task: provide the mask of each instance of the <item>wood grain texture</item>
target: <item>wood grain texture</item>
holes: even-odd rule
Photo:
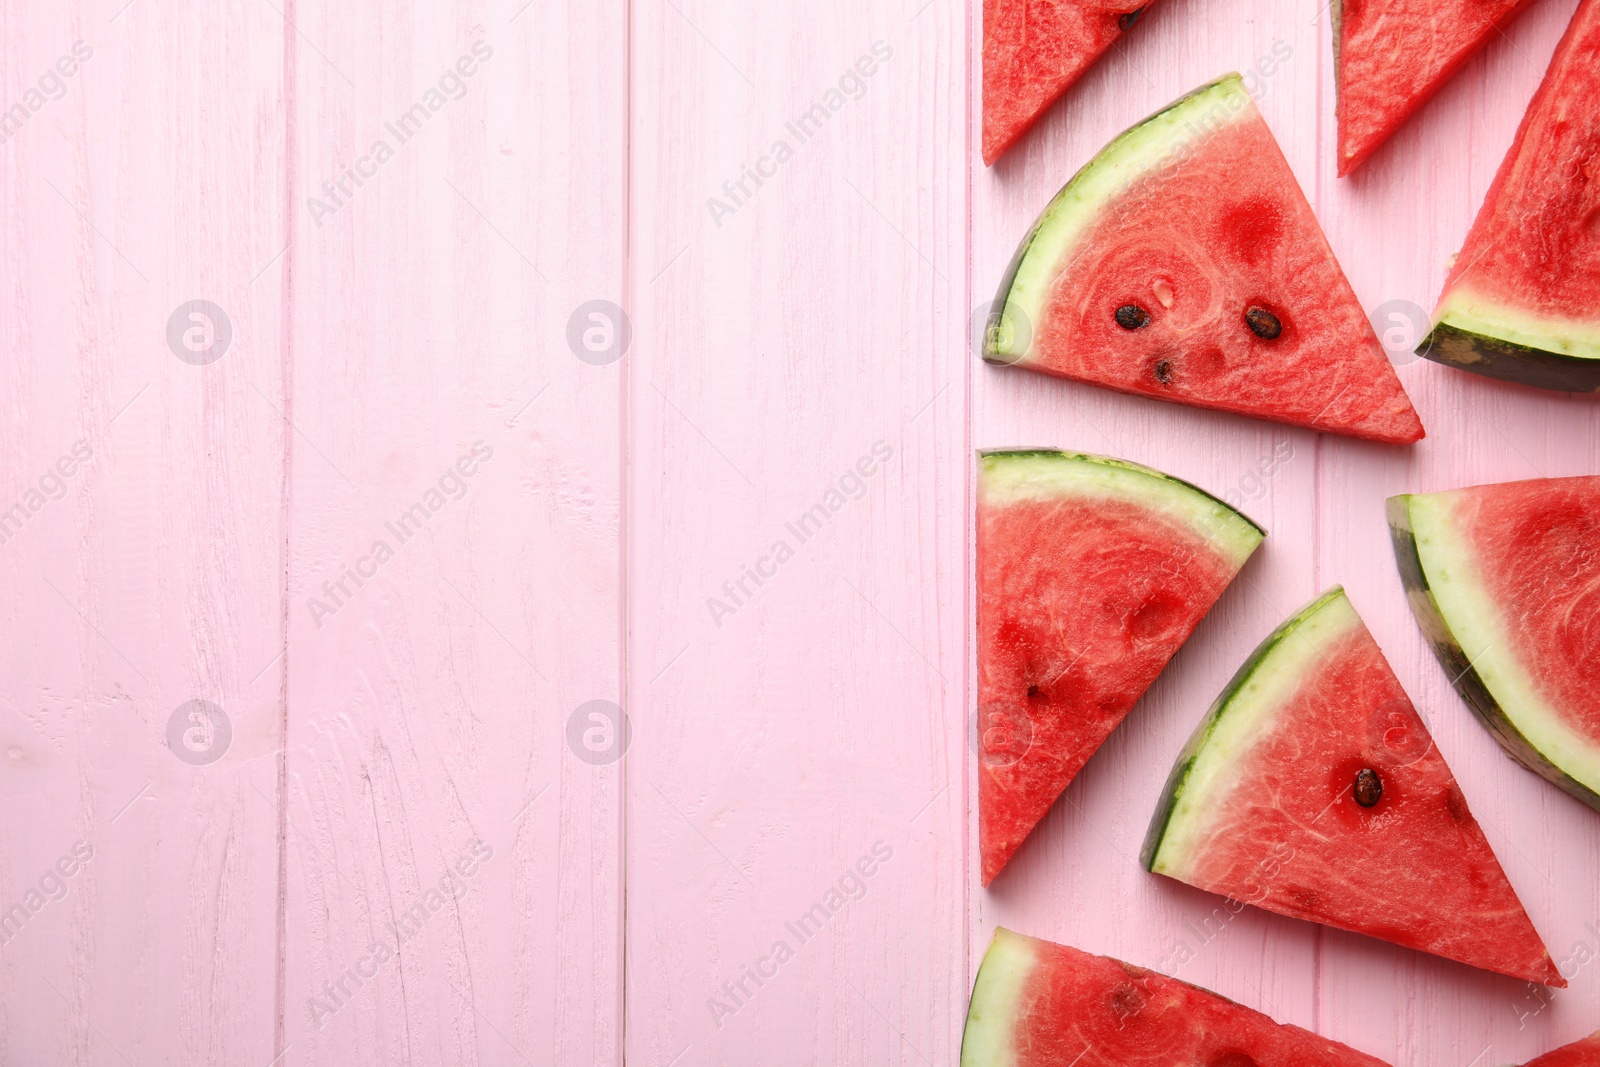
[[[253,7],[229,14],[205,4],[132,7],[115,20],[104,4],[17,3],[4,7],[3,102],[29,116],[8,128],[0,156],[4,224],[3,379],[6,535],[0,549],[0,593],[7,637],[0,680],[5,842],[1,849],[0,1060],[7,1063],[268,1062],[275,1052],[278,858],[277,820],[272,804],[282,719],[278,676],[266,668],[281,642],[279,502],[283,487],[279,360],[281,274],[257,271],[272,258],[281,227],[281,40],[270,12]],[[169,313],[194,297],[217,302],[232,322],[232,343],[221,360],[202,366],[181,362],[167,344]],[[234,734],[223,760],[200,767],[167,748],[169,718],[192,698],[222,707]]]
[[[963,8],[952,3],[756,5],[718,0],[635,5],[633,288],[639,346],[631,371],[630,695],[637,733],[628,768],[628,1062],[644,1064],[952,1063],[966,1003],[963,760],[965,605],[964,253],[967,42]],[[737,190],[745,166],[767,173]]]
[[[1518,1062],[1600,1024],[1600,833],[1595,814],[1511,763],[1456,699],[1406,611],[1381,512],[1388,494],[1600,469],[1594,403],[1496,384],[1416,360],[1399,368],[1431,435],[1415,449],[1384,448],[1119,395],[978,362],[972,336],[1017,241],[1050,196],[1116,132],[1209,78],[1279,52],[1255,94],[1364,304],[1431,304],[1576,0],[1538,3],[1353,178],[1335,179],[1331,31],[1314,1],[1165,0],[994,169],[978,161],[980,3],[957,0],[747,5],[725,0],[451,0],[422,4],[274,0],[226,5],[14,1],[0,10],[0,109],[12,107],[81,39],[94,53],[0,143],[1,510],[26,505],[0,541],[0,605],[10,638],[0,659],[0,910],[41,902],[0,939],[0,1062],[319,1064],[956,1064],[971,978],[996,923],[1163,969],[1407,1067]],[[1251,909],[1219,920],[1217,899],[1143,872],[1136,853],[1171,760],[1225,679],[1281,618],[1333,582],[1345,584],[1430,726],[1571,988],[1556,994]],[[1270,531],[1266,545],[989,891],[976,872],[971,530],[974,449],[1021,445],[1074,447],[1149,463],[1230,498]],[[215,363],[184,363],[166,340],[172,310],[199,297],[225,309],[233,340]],[[216,763],[185,762],[166,744],[172,713],[196,697],[224,709],[233,738]],[[632,343],[616,361],[583,346],[584,330],[621,327],[594,300],[627,308]],[[57,486],[48,473],[81,440],[92,456]],[[625,708],[631,733],[589,716],[597,699]],[[48,873],[81,842],[93,854],[57,883]]]
[[[362,5],[298,3],[291,272],[307,282],[294,290],[289,599],[286,1035],[301,1063],[612,1063],[620,1061],[620,766],[584,762],[568,746],[568,716],[590,700],[621,700],[620,591],[621,367],[582,362],[567,345],[568,316],[587,299],[622,300],[625,23],[621,3]]]

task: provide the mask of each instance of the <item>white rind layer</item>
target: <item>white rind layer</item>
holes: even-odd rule
[[[1003,323],[1028,323],[1028,328],[999,331],[985,356],[993,361],[1023,365],[1033,362],[1033,325],[1042,321],[1055,281],[1079,250],[1086,236],[1107,210],[1138,184],[1195,149],[1196,142],[1224,126],[1253,117],[1256,105],[1236,72],[1203,87],[1117,137],[1079,171],[1045,208],[1029,237],[1004,298]]]
[[[1456,286],[1445,295],[1435,313],[1435,325],[1445,325],[1469,333],[1497,339],[1512,344],[1577,358],[1600,360],[1600,323],[1534,316],[1519,308],[1513,308],[1473,293],[1468,286]]]
[[[1570,726],[1541,693],[1534,678],[1514,652],[1500,605],[1492,599],[1476,562],[1477,549],[1462,537],[1453,513],[1466,491],[1410,496],[1408,504],[1416,550],[1430,591],[1450,634],[1510,724],[1546,760],[1589,789],[1600,792],[1600,749]]]
[[[1269,646],[1244,678],[1233,681],[1179,755],[1178,766],[1189,765],[1171,803],[1166,825],[1150,864],[1151,871],[1192,883],[1193,861],[1209,838],[1218,819],[1229,811],[1230,794],[1241,785],[1237,767],[1254,747],[1272,734],[1272,722],[1322,661],[1327,649],[1353,630],[1364,625],[1341,588],[1319,598],[1267,639]]]
[[[1263,540],[1264,533],[1236,510],[1194,486],[1146,467],[1118,460],[1084,454],[1043,451],[987,452],[980,456],[980,500],[985,506],[1002,507],[1024,500],[1053,500],[1073,496],[1123,501],[1161,513],[1205,538],[1235,566],[1241,566]]]
[[[976,979],[963,1037],[960,1067],[1015,1067],[1014,1029],[1027,981],[1037,961],[1034,940],[997,927]]]

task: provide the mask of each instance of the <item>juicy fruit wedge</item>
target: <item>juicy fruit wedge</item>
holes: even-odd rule
[[[1343,176],[1352,172],[1416,112],[1472,57],[1500,35],[1502,30],[1532,0],[1333,0],[1338,136],[1338,173]]]
[[[1600,1032],[1556,1049],[1526,1063],[1523,1067],[1597,1067],[1600,1063]]]
[[[1582,0],[1448,278],[1436,312],[1434,329],[1417,352],[1436,361],[1491,377],[1538,387],[1578,392],[1600,392],[1600,107],[1600,0]]]
[[[1044,451],[982,453],[977,508],[980,841],[983,885],[989,884],[1053,803],[1163,669],[1265,535],[1241,514],[1195,487],[1139,465],[1100,457]]]
[[[1185,97],[1121,135],[1085,166],[1051,202],[1022,243],[999,290],[985,344],[985,359],[1140,395],[1386,442],[1411,443],[1424,436],[1421,424],[1280,150],[1237,74],[1228,76]]]
[[[1600,476],[1505,483],[1434,494],[1393,497],[1388,501],[1388,517],[1396,555],[1412,609],[1456,689],[1487,728],[1515,759],[1599,811],[1600,805],[1600,641]]]
[[[983,159],[991,166],[1090,66],[1139,20],[1148,4],[1140,0],[983,0]]]
[[[1383,1067],[1381,1061],[1297,1027],[1276,1023],[1269,1017],[1203,989],[1142,968],[998,928],[979,969],[963,1036],[960,1067],[1173,1067]]]
[[[1230,682],[1177,761],[1150,829],[1142,858],[1153,872],[1274,912],[1364,934],[1510,976],[1555,986],[1565,986],[1429,733],[1343,589],[1334,588],[1289,620],[1262,644]]]

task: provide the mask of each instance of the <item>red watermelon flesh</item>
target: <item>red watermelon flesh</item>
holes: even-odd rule
[[[1529,1062],[1523,1067],[1600,1067],[1600,1032],[1556,1049]]]
[[[963,1039],[961,1067],[1320,1067],[1383,1067],[1382,1061],[1300,1028],[1282,1024],[1209,991],[1120,961],[1001,929],[997,930],[977,976]]]
[[[1582,0],[1448,277],[1436,314],[1435,333],[1419,352],[1436,360],[1524,384],[1575,391],[1600,391],[1600,107],[1600,0]]]
[[[1259,529],[1225,504],[1184,483],[1143,467],[1098,457],[1037,451],[988,453],[982,456],[977,521],[980,763],[979,802],[983,885],[990,883],[1062,792],[1165,666],[1263,538]]]
[[[984,0],[983,81],[983,159],[991,166],[1090,66],[1139,20],[1147,4],[1129,0]]]
[[[1505,26],[1532,0],[1334,0],[1338,138],[1338,173],[1343,177],[1354,170],[1431,98],[1471,58],[1500,35]]]
[[[1413,607],[1457,690],[1512,756],[1593,807],[1600,808],[1600,644],[1600,476],[1499,483],[1448,492],[1392,498],[1388,509],[1401,570]]]
[[[1385,442],[1412,443],[1425,432],[1363,310],[1337,262],[1284,156],[1236,74],[1196,91],[1113,141],[1057,195],[1025,240],[998,296],[999,322],[986,341],[985,358],[1128,393]]]
[[[1363,934],[1528,981],[1565,986],[1442,756],[1371,635],[1340,589],[1334,589],[1298,614],[1266,640],[1236,676],[1179,758],[1146,842],[1145,861],[1152,871],[1266,910]]]

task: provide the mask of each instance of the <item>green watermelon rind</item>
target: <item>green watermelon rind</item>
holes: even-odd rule
[[[1163,845],[1191,774],[1213,738],[1224,716],[1231,710],[1264,663],[1292,635],[1331,604],[1340,601],[1348,602],[1342,586],[1334,586],[1301,609],[1275,629],[1251,654],[1224,687],[1178,756],[1159,799],[1141,851],[1141,864],[1153,873],[1166,873],[1161,862]]]
[[[1495,695],[1493,681],[1484,675],[1494,673],[1483,660],[1495,650],[1486,645],[1475,663],[1440,604],[1419,547],[1414,507],[1427,496],[1406,494],[1388,498],[1386,510],[1394,552],[1411,611],[1457,692],[1475,716],[1514,760],[1590,807],[1600,811],[1600,794],[1547,755],[1513,719],[1522,718],[1529,729],[1536,728],[1529,716],[1549,717],[1549,713],[1527,701],[1520,713],[1508,710],[1508,703]]]
[[[1038,322],[1053,278],[1060,273],[1059,265],[1081,246],[1081,240],[1108,204],[1163,167],[1195,137],[1194,116],[1203,112],[1202,119],[1211,120],[1219,113],[1231,118],[1245,112],[1252,101],[1240,75],[1232,72],[1190,92],[1122,133],[1084,165],[1049,202],[1017,249],[1000,283],[983,343],[984,361],[1004,365],[1026,365],[1032,345],[1033,324]]]
[[[985,493],[1002,471],[1015,472],[1020,464],[1035,464],[1068,475],[1076,465],[1086,465],[1116,479],[1125,497],[1161,507],[1176,518],[1207,536],[1213,543],[1230,550],[1241,565],[1267,535],[1265,529],[1233,506],[1194,484],[1152,468],[1128,461],[1094,454],[1048,449],[1006,449],[979,451]],[[1055,495],[1040,491],[1039,496]]]
[[[961,1043],[960,1067],[1009,1067],[1014,1060],[1011,1050],[1012,1028],[1023,988],[1036,960],[1031,940],[998,926],[976,976]]]
[[[1552,350],[1561,345],[1560,335],[1551,333],[1540,343],[1533,343],[1536,334],[1522,330],[1501,330],[1502,333],[1515,333],[1521,340],[1497,336],[1490,325],[1474,322],[1461,315],[1446,313],[1416,350],[1417,354],[1438,363],[1495,379],[1538,388],[1576,393],[1600,393],[1600,358]]]

